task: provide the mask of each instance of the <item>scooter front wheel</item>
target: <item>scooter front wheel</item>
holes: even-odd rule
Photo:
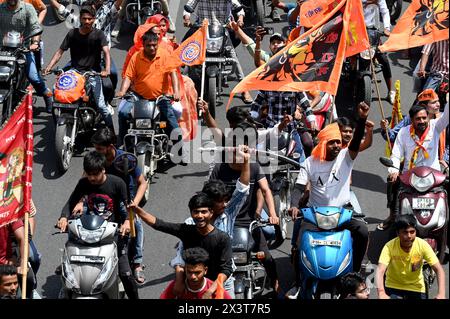
[[[71,138],[72,134],[73,124],[60,124],[56,126],[55,139],[56,162],[61,172],[66,172],[69,168],[71,159],[73,155],[73,151]]]

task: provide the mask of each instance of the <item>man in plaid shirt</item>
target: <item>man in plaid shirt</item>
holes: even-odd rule
[[[182,41],[186,39],[196,31],[204,19],[208,19],[210,25],[217,24],[224,25],[228,24],[230,20],[233,20],[232,10],[237,11],[241,6],[239,0],[188,0],[185,7],[189,7],[193,10],[197,9],[196,15],[198,20],[192,25],[190,18],[190,13],[184,10],[183,15],[184,27],[191,27],[184,37]],[[244,76],[243,70],[238,59],[233,44],[231,47],[230,57],[234,58],[237,62],[236,65],[236,69],[238,81],[242,80]],[[243,27],[245,14],[243,9],[240,9],[237,13],[238,19],[237,23],[241,27]],[[247,104],[253,103],[250,93],[247,91],[242,94],[243,101]],[[228,31],[229,37],[228,41],[235,38],[233,29]]]

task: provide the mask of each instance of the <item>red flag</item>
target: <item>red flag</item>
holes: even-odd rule
[[[32,95],[30,90],[8,121],[0,131],[0,227],[15,221],[22,217],[25,213],[30,211],[32,172],[33,150],[32,98]]]
[[[180,101],[183,107],[181,116],[178,121],[179,125],[182,130],[183,140],[192,140],[195,138],[197,131],[198,120],[196,103],[198,94],[197,93],[194,82],[187,76],[181,76],[181,73],[178,78],[179,78],[181,91],[181,99]]]
[[[233,89],[232,94],[252,90],[289,91],[309,91],[318,90],[335,95],[337,91],[343,61],[345,54],[348,25],[348,21],[350,14],[350,7],[346,5],[345,14],[340,10],[348,1],[342,1],[332,12],[323,19],[320,25],[311,29],[289,44],[274,56],[266,63],[247,76]]]
[[[419,46],[447,39],[449,39],[449,0],[412,0],[410,5],[399,20],[390,35],[387,41],[379,48],[382,52],[395,51]]]
[[[201,64],[205,61],[206,57],[206,39],[208,27],[208,21],[209,20],[205,19],[202,26],[193,34],[187,39],[179,45],[179,46],[171,55],[166,69],[169,70],[185,65],[192,66]]]

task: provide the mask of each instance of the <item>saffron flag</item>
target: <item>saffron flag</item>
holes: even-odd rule
[[[400,89],[400,80],[396,80],[395,85],[395,97],[392,112],[391,120],[389,126],[390,129],[393,129],[401,120],[402,122],[403,116],[401,110]],[[391,150],[394,143],[394,141],[388,141],[390,140],[386,141],[385,150],[386,156],[390,157],[391,153]]]
[[[449,0],[412,0],[410,5],[399,20],[390,35],[387,41],[379,48],[382,52],[395,51],[419,46],[447,39],[449,39]]]
[[[32,95],[30,90],[8,121],[0,131],[0,228],[23,217],[25,213],[30,211],[32,171],[33,151],[32,101]]]
[[[179,46],[170,56],[166,69],[169,70],[185,65],[192,66],[201,64],[205,61],[206,57],[206,39],[208,27],[208,21],[209,20],[205,19],[201,27],[193,34],[183,42]]]
[[[296,40],[288,44],[268,61],[243,79],[232,91],[230,101],[235,93],[251,90],[290,91],[311,91],[318,90],[335,95],[337,90],[342,66],[345,54],[345,46],[347,39],[348,20],[350,15],[350,6],[346,6],[344,14],[340,9],[349,1],[342,1],[322,20],[320,24],[303,34]]]
[[[327,15],[332,12],[334,8],[338,6],[340,2],[346,0],[305,0],[300,7],[299,17],[300,21],[300,25],[306,28],[310,28],[315,26],[319,24],[323,19]]]
[[[180,91],[181,98],[180,102],[182,105],[182,112],[181,116],[178,120],[178,123],[182,131],[183,140],[187,141],[194,139],[197,133],[198,120],[197,109],[196,104],[198,95],[196,90],[195,85],[191,78],[180,74],[179,77],[181,92]]]
[[[370,44],[367,32],[365,25],[363,9],[361,0],[347,0],[349,8],[350,13],[350,17],[348,21],[348,33],[346,45],[345,57],[349,57],[359,53],[370,48]]]

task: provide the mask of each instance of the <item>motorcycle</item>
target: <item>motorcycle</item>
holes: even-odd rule
[[[403,173],[399,176],[400,181],[405,188],[399,193],[400,211],[400,215],[409,214],[414,215],[417,221],[417,236],[426,240],[434,250],[441,264],[444,262],[447,242],[447,238],[449,213],[448,200],[446,188],[449,182],[448,176],[435,169],[421,165]],[[436,277],[436,275],[431,267],[426,263],[423,268],[424,277],[427,294]],[[380,161],[384,166],[390,167],[394,167],[392,160],[381,156]]]
[[[232,47],[227,43],[231,43],[229,34],[225,26],[218,24],[212,24],[208,26],[206,51],[205,70],[205,99],[208,103],[209,107],[209,111],[214,118],[216,113],[217,102],[223,92],[223,88],[226,84],[228,75],[234,74],[237,62],[235,58],[229,58]],[[201,86],[202,66],[194,66],[188,68],[188,76],[194,81],[197,92],[201,92]],[[190,7],[185,4],[184,8],[188,13],[192,13],[195,11]],[[196,27],[200,27],[198,24]]]
[[[144,24],[148,18],[156,14],[162,14],[162,6],[160,1],[152,0],[133,0],[128,3],[126,7],[126,18],[128,22],[134,24],[138,26]]]
[[[118,259],[117,246],[114,240],[119,230],[117,223],[109,222],[99,215],[93,214],[83,214],[82,216],[68,221],[68,227],[69,237],[64,249],[62,259],[62,287],[58,298],[79,299],[122,299],[124,295],[118,275]]]
[[[395,23],[396,20],[400,17],[402,9],[403,0],[386,0],[386,3],[390,13],[391,24]]]
[[[89,77],[100,76],[100,72],[88,71],[82,74],[73,69],[66,71],[59,69],[50,71],[57,76],[56,82],[53,91],[54,100],[52,113],[56,123],[55,138],[56,161],[61,172],[67,171],[74,153],[76,144],[82,138],[89,138],[102,121],[102,116],[98,111],[92,95],[92,89],[89,83]]]
[[[253,25],[260,26],[264,27],[265,24],[264,19],[265,21],[266,11],[266,5],[265,0],[241,0],[242,7],[244,8],[245,14],[245,18],[250,20],[251,21],[250,25]]]
[[[262,262],[265,257],[263,252],[253,252],[254,241],[251,234],[256,228],[271,225],[266,221],[256,220],[250,223],[249,229],[242,227],[235,227],[233,231],[232,248],[232,255],[236,268],[233,275],[235,279],[234,283],[235,295],[235,299],[253,299],[256,297],[261,295],[264,290],[266,282],[267,274]]]
[[[137,158],[137,166],[145,177],[148,184],[143,198],[147,201],[149,197],[150,184],[156,171],[158,162],[169,157],[169,136],[163,131],[167,123],[160,120],[160,112],[157,106],[159,98],[169,98],[163,95],[156,100],[151,100],[139,99],[134,93],[128,93],[125,98],[134,103],[132,110],[132,118],[128,132],[124,138],[124,149],[128,152],[133,153]]]
[[[299,264],[300,274],[300,291],[299,295],[301,299],[336,299],[338,296],[338,288],[340,277],[353,270],[353,254],[351,233],[348,229],[340,230],[335,230],[353,218],[351,217],[365,217],[361,214],[356,214],[351,210],[339,207],[310,207],[301,209],[304,221],[312,224],[315,229],[311,230],[305,230],[300,241],[298,260],[294,261]]]
[[[27,92],[26,90],[29,84],[25,70],[27,61],[25,54],[30,51],[25,45],[27,44],[28,40],[35,36],[42,34],[43,30],[39,29],[34,32],[25,38],[23,38],[19,32],[13,31],[7,32],[2,40],[2,45],[0,48],[0,126],[11,116],[15,108],[22,98]]]

